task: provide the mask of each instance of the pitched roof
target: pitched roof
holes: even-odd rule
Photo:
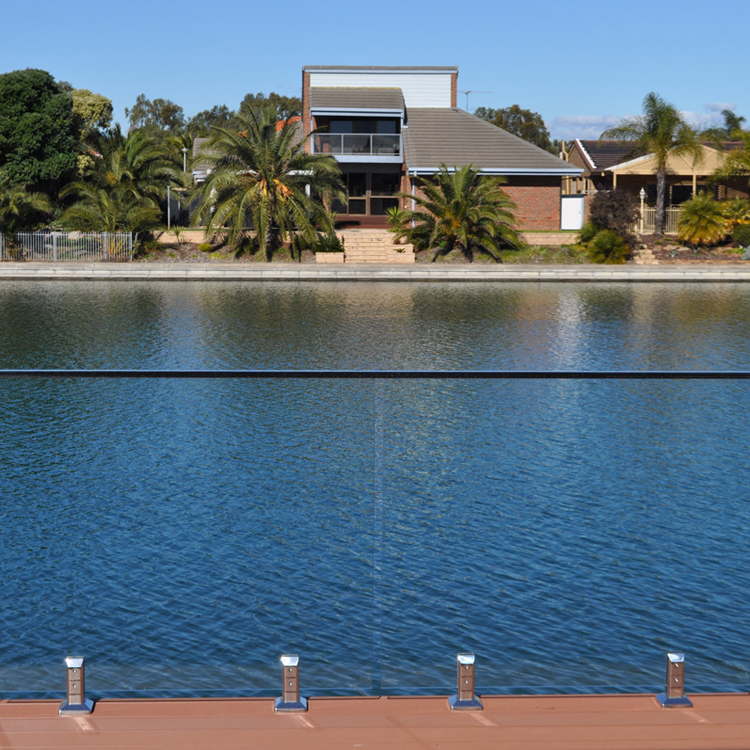
[[[644,154],[638,151],[636,142],[623,140],[615,141],[583,140],[577,139],[573,142],[578,145],[578,149],[589,171],[618,171],[625,168],[631,168],[637,165],[641,165],[653,159],[653,154]],[[730,151],[743,146],[743,142],[725,141],[720,143],[703,141],[700,145],[717,152]],[[678,162],[687,161],[680,157],[670,157],[671,167],[675,168]],[[680,164],[680,169],[685,166]]]
[[[435,171],[443,164],[449,167],[471,165],[483,171],[498,174],[535,174],[578,175],[582,170],[532,144],[458,108],[409,108],[408,113],[408,128],[403,131],[406,165],[410,171],[428,172]]]
[[[314,109],[373,109],[404,110],[404,105],[403,91],[399,88],[360,87],[356,88],[344,87],[312,87],[310,91],[310,106]]]
[[[577,143],[589,170],[603,170],[625,161],[638,155],[635,145],[632,141],[614,140],[585,140],[577,139],[573,142]]]

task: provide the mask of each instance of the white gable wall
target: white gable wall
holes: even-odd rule
[[[310,87],[377,87],[400,88],[403,93],[406,106],[415,108],[434,107],[451,107],[451,71],[428,71],[347,71],[310,71]]]

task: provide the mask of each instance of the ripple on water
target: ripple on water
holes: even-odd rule
[[[457,382],[5,381],[0,412],[3,440],[0,550],[7,603],[1,612],[0,691],[45,693],[61,687],[60,659],[77,650],[90,659],[89,686],[99,692],[242,693],[274,689],[279,653],[288,650],[304,655],[304,683],[319,689],[447,690],[454,681],[454,653],[468,648],[479,654],[479,683],[494,690],[657,688],[662,681],[664,650],[677,647],[689,653],[689,683],[716,688],[747,683],[748,652],[740,624],[748,620],[746,564],[748,462],[745,441],[748,387],[744,383],[652,382]],[[206,285],[0,284],[0,353],[4,367],[580,368],[747,369],[750,296],[741,286],[617,285]]]

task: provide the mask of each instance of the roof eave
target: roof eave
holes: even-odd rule
[[[405,117],[405,109],[389,108],[380,108],[374,107],[366,108],[332,107],[319,107],[311,106],[310,111],[312,115],[335,116],[348,116],[352,115],[363,116],[382,116]]]
[[[493,168],[479,168],[479,173],[484,175],[511,176],[517,175],[522,176],[579,176],[585,171],[580,168],[571,166],[570,168],[551,168],[547,169],[533,168],[507,168],[503,167]],[[408,167],[407,171],[410,176],[417,176],[420,174],[434,174],[440,171],[442,167]],[[455,167],[446,167],[449,172],[455,171]]]
[[[579,147],[585,160],[589,163],[589,172],[597,169],[596,164],[592,157],[587,150],[580,139],[576,139],[575,141]]]

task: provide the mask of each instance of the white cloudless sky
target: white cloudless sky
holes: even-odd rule
[[[727,106],[750,119],[747,30],[750,26],[750,0],[726,0],[718,5],[696,0],[639,0],[560,3],[544,0],[366,2],[218,0],[213,2],[149,0],[110,3],[86,0],[19,2],[2,1],[0,73],[31,67],[47,70],[57,79],[106,95],[114,102],[115,118],[125,124],[124,110],[141,94],[173,100],[190,116],[221,103],[235,109],[248,91],[299,95],[303,64],[378,65],[458,65],[460,90],[472,90],[468,108],[518,105],[541,114],[555,138],[594,137],[621,117],[640,113],[643,97],[653,90],[683,111],[694,123],[720,122],[720,110]],[[459,94],[459,106],[466,107],[466,97]]]

